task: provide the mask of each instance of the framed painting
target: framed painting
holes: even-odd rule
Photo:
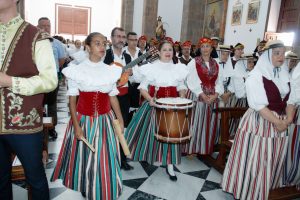
[[[249,24],[257,23],[259,14],[260,5],[260,1],[253,1],[255,2],[250,2],[248,5],[248,10],[246,23]]]
[[[211,38],[212,37],[219,37],[222,41],[224,37],[224,36],[226,20],[226,16],[227,10],[228,0],[207,0],[205,12],[204,27],[203,32],[203,36]]]
[[[243,4],[237,4],[233,6],[232,13],[231,25],[239,25],[241,24],[241,20],[243,11]]]

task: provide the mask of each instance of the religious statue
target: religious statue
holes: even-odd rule
[[[163,40],[166,34],[166,31],[163,27],[162,17],[160,16],[159,16],[157,21],[156,30],[156,39],[160,41],[161,40]]]

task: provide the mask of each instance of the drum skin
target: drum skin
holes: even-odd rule
[[[192,102],[188,104],[166,104],[157,102],[156,103],[160,107],[156,107],[156,114],[157,134],[155,134],[158,141],[169,143],[184,143],[189,141],[191,137],[190,125],[192,113]],[[183,109],[180,107],[184,107]]]

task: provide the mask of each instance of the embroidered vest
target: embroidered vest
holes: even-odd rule
[[[25,96],[13,93],[9,88],[1,88],[0,118],[1,122],[0,127],[0,134],[17,134],[35,133],[41,131],[43,128],[42,120],[43,104],[43,94],[38,94],[30,96]],[[33,59],[35,44],[38,41],[44,39],[49,39],[49,35],[43,32],[34,26],[26,22],[23,22],[17,31],[10,45],[3,63],[1,71],[5,72],[9,76],[28,78],[40,74],[35,64]]]
[[[219,69],[219,67],[217,63],[214,59],[211,58],[209,62],[210,68],[207,67],[204,61],[201,57],[196,57],[195,60],[197,73],[202,83],[201,82],[201,87],[203,91],[206,95],[210,95],[215,94],[215,89],[216,81],[218,77]]]
[[[287,100],[288,102],[290,92],[282,99],[279,91],[277,87],[273,81],[271,80],[269,80],[264,77],[263,78],[263,82],[267,97],[269,104],[267,107],[271,110],[276,112],[278,115],[282,115],[285,114],[285,110],[287,105]]]

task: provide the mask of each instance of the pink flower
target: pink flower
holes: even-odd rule
[[[12,123],[15,124],[21,121],[21,117],[17,115],[18,116],[13,117],[12,119]]]

